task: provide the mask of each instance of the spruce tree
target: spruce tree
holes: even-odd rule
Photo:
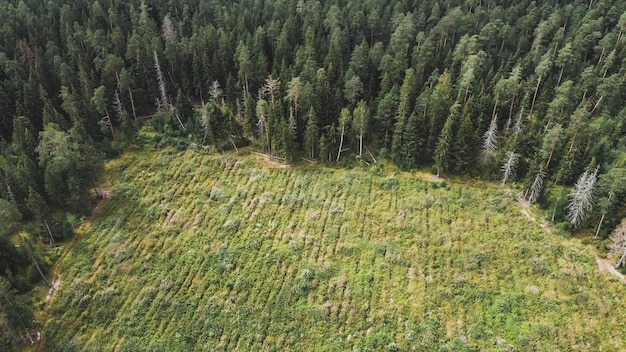
[[[318,144],[319,142],[319,129],[315,112],[312,106],[307,115],[307,124],[305,130],[304,143],[305,141],[305,149],[306,149],[310,159],[315,159],[316,152],[319,148]]]
[[[450,114],[444,125],[438,140],[434,153],[435,166],[438,177],[442,169],[445,170],[448,168],[449,160],[449,155],[453,140],[453,130],[456,117],[458,114],[461,107],[459,103],[455,103],[450,110]]]

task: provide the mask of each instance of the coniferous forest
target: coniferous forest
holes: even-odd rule
[[[18,348],[40,326],[29,293],[37,285],[52,285],[50,273],[63,248],[54,244],[72,240],[76,227],[90,214],[97,196],[109,196],[103,188],[106,161],[143,148],[201,149],[224,154],[244,147],[284,164],[300,163],[374,169],[387,162],[402,172],[427,171],[437,176],[470,182],[478,179],[514,188],[521,200],[544,210],[546,219],[559,231],[593,240],[599,253],[622,267],[626,250],[626,77],[626,2],[619,0],[536,1],[468,0],[384,1],[254,0],[231,1],[115,0],[4,0],[0,6],[0,313],[1,347]]]

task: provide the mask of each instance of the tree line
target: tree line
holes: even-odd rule
[[[154,143],[207,144],[221,150],[251,143],[270,155],[291,162],[300,157],[327,162],[375,162],[377,158],[387,158],[405,170],[432,166],[433,173],[467,175],[524,184],[524,198],[549,210],[553,220],[571,228],[591,226],[597,235],[605,239],[626,215],[626,110],[624,105],[626,4],[616,0],[556,1],[439,0],[391,2],[378,0],[354,1],[278,0],[208,1],[136,0],[57,1],[7,0],[0,10],[0,206],[7,217],[0,234],[2,249],[8,254],[1,270],[10,292],[26,292],[38,275],[26,272],[45,255],[29,256],[27,249],[71,234],[71,217],[55,215],[54,208],[80,214],[89,208],[94,187],[99,184],[104,157],[138,141],[137,129],[148,122],[159,133]]]

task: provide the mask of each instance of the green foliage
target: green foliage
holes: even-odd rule
[[[75,127],[69,133],[59,130],[55,124],[48,124],[41,133],[39,145],[36,150],[39,155],[39,164],[44,171],[45,189],[50,199],[58,205],[63,206],[66,201],[70,201],[75,211],[84,212],[90,208],[89,191],[91,187],[95,186],[102,174],[102,162],[95,148],[80,134],[80,130]]]
[[[475,165],[480,141],[492,120],[497,121],[494,149],[515,150],[520,154],[519,180],[530,178],[526,161],[545,157],[546,180],[570,186],[594,157],[602,165],[599,175],[609,172],[626,152],[623,138],[625,89],[623,49],[625,3],[612,0],[567,4],[557,1],[488,4],[483,2],[454,0],[442,5],[436,1],[409,3],[370,2],[346,5],[336,0],[325,2],[285,0],[278,4],[248,0],[225,7],[221,2],[186,1],[183,6],[165,0],[92,2],[59,0],[54,5],[7,0],[0,13],[0,65],[0,135],[17,158],[37,159],[38,134],[54,123],[62,133],[78,127],[83,140],[111,157],[133,146],[139,124],[152,124],[161,135],[155,145],[175,144],[180,150],[201,142],[220,150],[250,143],[274,155],[311,154],[305,139],[306,113],[312,107],[316,113],[320,139],[333,125],[342,128],[341,109],[353,110],[361,99],[371,109],[372,123],[366,124],[358,139],[341,140],[337,149],[330,133],[323,137],[329,150],[384,152],[401,168],[409,169],[434,163],[438,171],[443,165],[448,172],[481,174],[492,179],[497,173],[496,157],[488,154],[489,167],[481,170]],[[60,206],[69,184],[81,184],[49,169],[29,170],[7,176],[20,210],[24,210],[29,186]],[[210,130],[194,112],[194,107],[216,104]],[[461,104],[453,130],[442,132],[454,103]],[[257,114],[257,101],[267,101],[262,115]],[[292,127],[293,140],[282,126],[284,120]],[[338,160],[325,151],[324,161]],[[268,81],[277,83],[268,91]]]
[[[11,286],[5,278],[0,276],[0,331],[3,333],[0,336],[0,347],[6,351],[10,351],[21,342],[21,336],[34,326],[34,318],[31,306],[25,296],[20,296]]]
[[[123,350],[164,349],[210,349],[371,350],[388,350],[593,349],[620,349],[624,342],[610,337],[623,335],[623,324],[611,313],[624,309],[620,283],[598,273],[595,258],[579,242],[553,235],[521,213],[520,205],[506,189],[484,183],[465,184],[422,181],[413,174],[390,175],[381,170],[351,170],[316,168],[268,168],[258,163],[255,156],[217,156],[191,149],[180,153],[170,148],[159,151],[139,151],[108,162],[108,176],[112,182],[111,199],[58,265],[63,282],[51,304],[45,329],[46,349],[55,350],[70,343],[79,350],[119,348]],[[598,324],[579,324],[594,318]]]
[[[307,151],[309,158],[314,159],[316,155],[316,152],[319,148],[319,129],[316,114],[312,107],[311,107],[307,115],[307,122],[305,130],[304,140],[305,144],[305,148]]]
[[[294,161],[305,155],[351,167],[373,155],[389,157],[401,170],[433,165],[436,170],[495,179],[502,156],[513,149],[520,157],[515,179],[531,185],[539,166],[545,166],[545,187],[540,204],[559,221],[564,221],[560,187],[571,187],[590,164],[599,165],[598,175],[622,184],[619,170],[626,165],[626,133],[624,37],[626,26],[626,2],[616,0],[489,2],[482,1],[356,2],[295,0],[230,2],[189,0],[182,3],[160,0],[58,1],[46,2],[5,0],[0,8],[0,194],[24,215],[22,222],[36,221],[63,210],[86,213],[90,208],[89,188],[99,184],[102,169],[101,154],[113,158],[137,144],[188,150],[202,144],[208,150],[224,150],[250,144],[270,154]],[[620,188],[598,187],[598,205],[589,216],[588,227],[605,224],[604,235],[619,222],[626,210]],[[155,349],[184,349],[195,334],[182,332],[176,339],[154,342]],[[460,349],[468,335],[449,335],[440,343],[441,349]],[[537,336],[521,331],[518,342],[526,349],[536,348]],[[317,135],[308,127],[307,110],[315,110]],[[343,337],[328,336],[329,346],[341,351]],[[482,169],[475,160],[482,142],[487,142]],[[267,348],[268,343],[251,339],[250,349]],[[137,134],[141,124],[153,126],[153,132]],[[386,346],[408,347],[395,337]],[[489,347],[506,349],[511,340]],[[61,214],[49,222],[57,228]],[[451,119],[450,109],[454,105],[458,115]],[[139,337],[127,343],[141,345]],[[481,139],[489,130],[490,140]]]

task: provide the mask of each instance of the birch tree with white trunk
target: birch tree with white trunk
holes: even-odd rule
[[[342,152],[344,151],[343,148],[344,137],[346,132],[346,129],[351,119],[351,115],[349,109],[345,108],[343,108],[340,113],[339,125],[340,131],[341,129],[340,136],[340,142],[336,161],[338,162],[340,158]]]

